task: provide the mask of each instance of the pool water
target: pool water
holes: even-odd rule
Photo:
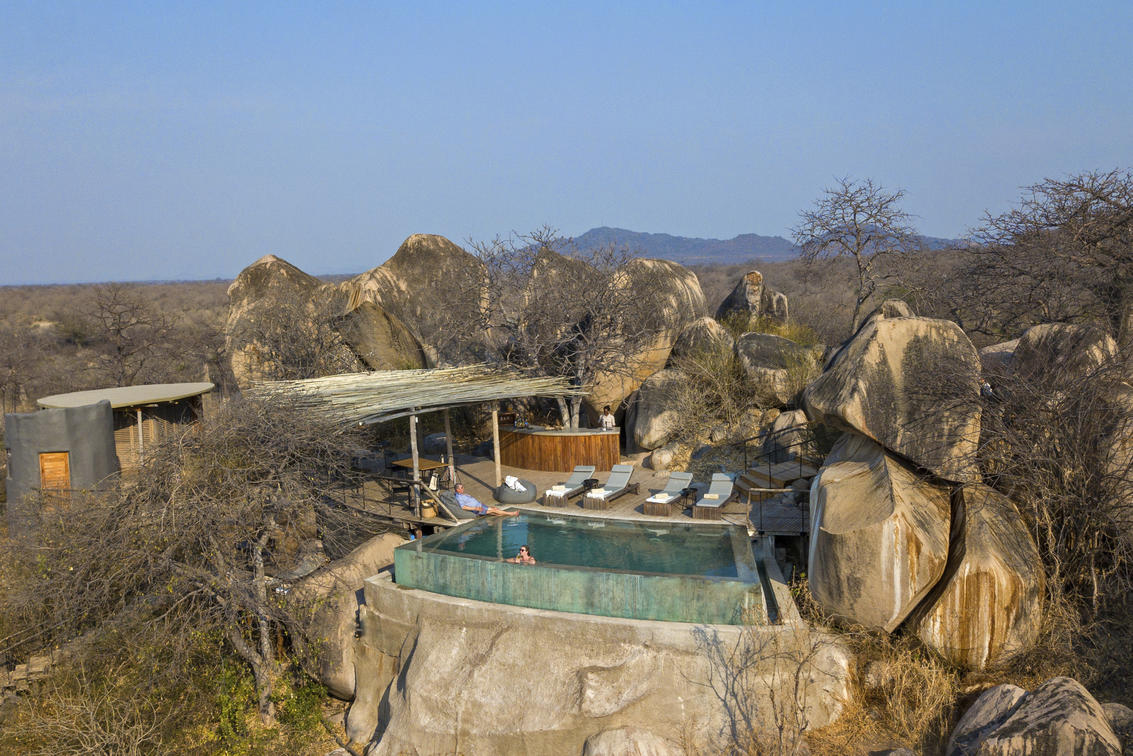
[[[448,595],[517,606],[630,618],[715,624],[765,622],[775,612],[763,569],[755,557],[747,530],[733,525],[697,525],[639,522],[525,512],[515,517],[484,516],[452,529],[398,547],[394,553],[394,572],[397,585]],[[538,562],[534,566],[507,563],[525,543]]]
[[[582,567],[598,570],[618,570],[634,572],[729,577],[738,577],[739,570],[730,532],[723,528],[687,525],[665,525],[525,513],[515,517],[482,518],[473,522],[471,528],[450,530],[426,545],[432,549],[460,554],[505,559],[516,555],[521,545],[526,545],[540,564]]]

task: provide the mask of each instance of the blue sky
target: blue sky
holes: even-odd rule
[[[1133,168],[1133,2],[676,3],[413,3],[0,2],[0,284],[229,277],[265,253],[277,254],[311,273],[356,272],[378,265],[412,232],[441,233],[459,243],[549,224],[570,235],[601,225],[690,236],[729,238],[740,233],[783,234],[836,176],[865,177],[908,192],[905,205],[926,235],[956,236],[1016,201],[1024,184],[1087,169]]]

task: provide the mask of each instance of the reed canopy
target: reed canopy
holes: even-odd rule
[[[448,368],[374,371],[298,380],[258,382],[246,392],[252,396],[265,399],[284,398],[301,407],[318,411],[338,420],[362,425],[382,422],[396,418],[460,406],[528,396],[555,397],[580,396],[586,393],[583,389],[571,385],[562,377],[527,376],[482,365]]]

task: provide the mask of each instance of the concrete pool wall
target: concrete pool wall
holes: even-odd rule
[[[584,568],[554,565],[518,565],[483,557],[416,550],[411,546],[395,550],[395,577],[399,585],[488,602],[543,609],[616,617],[713,624],[765,623],[768,615],[763,591],[757,577],[754,582],[728,579],[591,570]]]
[[[761,541],[755,551],[745,529],[734,526],[695,526],[686,533],[672,533],[667,549],[684,549],[691,560],[677,564],[652,561],[624,569],[601,568],[602,564],[626,565],[622,558],[606,559],[611,550],[618,553],[646,546],[638,538],[648,529],[648,525],[621,523],[619,533],[605,542],[605,553],[593,553],[581,561],[563,562],[576,559],[577,553],[559,554],[560,562],[519,565],[505,561],[501,546],[489,548],[490,556],[462,546],[469,536],[496,531],[496,538],[504,538],[501,529],[516,524],[501,519],[472,521],[447,533],[402,545],[394,551],[394,578],[398,585],[481,601],[540,609],[636,619],[713,624],[761,624],[779,620],[773,593],[769,586],[766,565],[758,564],[767,554]],[[594,524],[583,517],[547,517],[526,513],[520,516],[548,522],[574,536],[584,535],[591,546],[597,540],[586,530]],[[726,569],[723,573],[694,574],[706,566],[696,559],[709,545]],[[531,535],[523,526],[515,532]]]

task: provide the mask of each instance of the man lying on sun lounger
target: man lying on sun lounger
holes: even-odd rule
[[[509,511],[498,508],[494,506],[486,506],[473,497],[465,493],[463,484],[457,484],[455,488],[455,498],[457,503],[462,509],[473,511],[481,515],[488,514],[488,515],[511,516],[519,515],[518,511]]]

